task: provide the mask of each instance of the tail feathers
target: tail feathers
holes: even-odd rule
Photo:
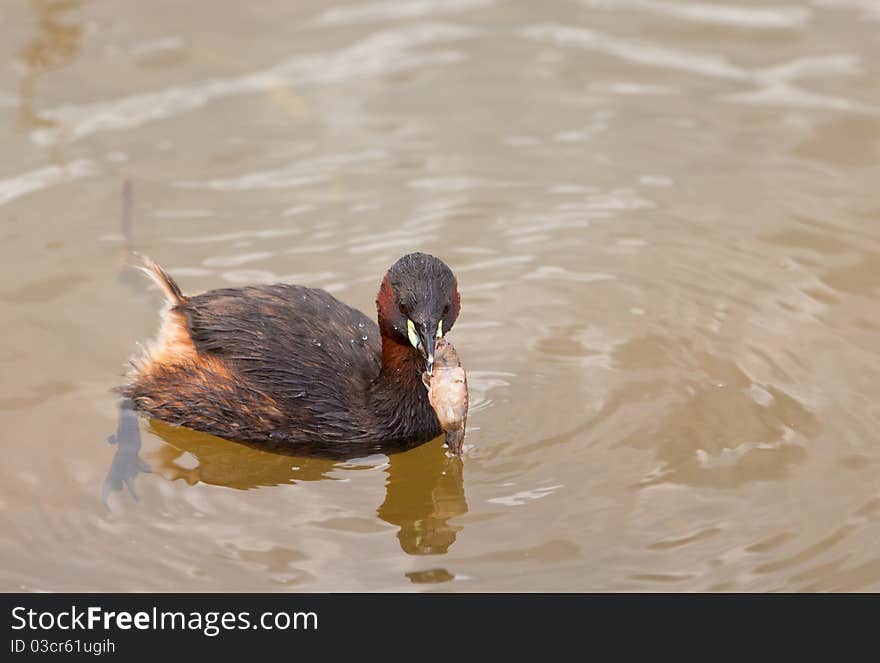
[[[143,264],[135,266],[150,278],[154,283],[160,287],[171,304],[175,306],[185,304],[188,300],[182,293],[179,287],[169,274],[157,264],[148,257],[133,252],[133,255],[137,257]]]

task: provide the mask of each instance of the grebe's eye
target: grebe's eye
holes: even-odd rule
[[[448,303],[444,308],[442,313],[444,317],[449,313],[450,307]]]
[[[406,315],[407,315],[408,311],[406,306],[402,303],[400,303],[399,306],[399,310],[401,314]]]

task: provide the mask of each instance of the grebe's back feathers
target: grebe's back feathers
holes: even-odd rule
[[[272,379],[273,391],[277,392],[279,381],[297,392],[312,386],[315,375],[332,375],[336,380],[347,375],[367,385],[381,369],[381,342],[378,325],[359,311],[344,304],[322,289],[286,284],[274,284],[230,289],[216,289],[190,298],[177,309],[185,315],[187,329],[198,352],[219,356],[250,377]]]

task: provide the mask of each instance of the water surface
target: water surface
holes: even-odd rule
[[[17,0],[0,6],[0,295],[3,342],[0,348],[0,590],[399,590],[880,591],[880,106],[880,10],[873,0],[751,2],[418,0],[359,2],[180,3],[170,0]],[[472,407],[464,462],[447,459],[438,440],[405,454],[336,461],[281,456],[158,423],[142,422],[140,450],[106,443],[116,426],[116,397],[128,357],[157,330],[160,294],[124,265],[129,248],[151,255],[189,291],[282,280],[324,288],[369,313],[383,272],[402,253],[417,249],[440,255],[458,273],[464,312],[451,335],[469,372]]]

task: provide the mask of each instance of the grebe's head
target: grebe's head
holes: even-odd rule
[[[453,326],[460,312],[460,299],[455,276],[449,267],[436,257],[421,253],[411,253],[402,257],[392,265],[383,279],[377,299],[378,320],[383,336],[389,337],[403,344],[410,344],[425,356],[427,372],[433,371],[435,341],[443,337]]]

